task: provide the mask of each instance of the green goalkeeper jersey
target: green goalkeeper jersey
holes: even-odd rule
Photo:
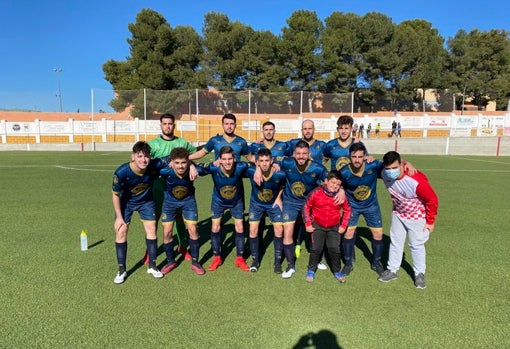
[[[154,139],[148,142],[151,148],[151,154],[150,154],[152,158],[158,158],[170,155],[170,153],[173,149],[178,147],[182,147],[188,150],[190,154],[196,152],[196,147],[192,145],[184,139],[176,136],[171,140],[167,140],[163,139],[161,135]]]

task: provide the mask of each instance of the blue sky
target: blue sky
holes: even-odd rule
[[[150,8],[162,14],[171,26],[191,25],[200,35],[205,13],[213,11],[225,14],[233,21],[239,21],[257,30],[269,30],[278,35],[293,11],[303,9],[315,11],[322,20],[335,11],[346,13],[351,12],[362,16],[369,12],[379,12],[391,17],[395,24],[410,19],[423,19],[429,21],[446,40],[462,28],[466,31],[500,29],[510,30],[510,8],[506,1],[498,0],[474,1],[440,1],[436,0],[420,1],[370,0],[340,1],[326,0],[258,0],[254,1],[224,0],[191,0],[186,1],[166,0],[90,0],[86,1],[72,0],[35,1],[31,0],[0,0],[0,109],[21,109],[45,111],[56,111],[60,109],[57,95],[60,82],[63,111],[91,111],[91,88],[95,91],[94,110],[109,108],[106,104],[111,86],[104,78],[101,65],[109,59],[124,60],[129,54],[129,47],[126,41],[130,36],[127,25],[134,22],[137,14],[144,8]],[[53,68],[61,68],[63,72],[55,73]]]

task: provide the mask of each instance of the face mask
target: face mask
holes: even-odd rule
[[[400,174],[400,169],[398,168],[394,169],[385,169],[386,175],[390,178],[395,180],[399,178]]]

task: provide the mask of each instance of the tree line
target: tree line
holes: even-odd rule
[[[215,88],[221,91],[253,90],[267,92],[312,91],[327,93],[354,92],[355,104],[375,109],[377,102],[383,100],[389,102],[389,108],[402,110],[415,103],[422,103],[423,95],[417,92],[427,89],[447,90],[457,94],[456,104],[459,110],[465,98],[471,100],[481,110],[491,101],[496,101],[498,110],[505,109],[510,95],[510,38],[507,30],[469,31],[459,29],[455,36],[445,40],[429,22],[420,19],[408,20],[396,24],[385,14],[374,12],[361,16],[351,13],[334,12],[322,22],[314,11],[298,10],[291,14],[279,36],[267,30],[258,31],[238,21],[231,21],[225,14],[210,12],[205,15],[201,35],[190,26],[172,27],[160,13],[150,9],[144,9],[137,14],[135,22],[127,25],[132,37],[127,39],[131,54],[123,61],[110,59],[102,65],[105,77],[116,90],[134,90],[114,99],[111,104],[114,109],[121,110],[129,105],[142,106],[140,89],[169,90],[185,90]]]

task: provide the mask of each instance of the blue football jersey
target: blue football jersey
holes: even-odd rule
[[[203,149],[209,153],[214,151],[215,155],[215,159],[218,159],[221,148],[228,145],[234,150],[234,156],[236,161],[240,161],[241,156],[245,156],[249,154],[249,148],[247,143],[245,139],[239,136],[235,136],[235,138],[230,142],[225,139],[223,135],[219,135],[213,137],[209,139],[209,141],[205,144]]]
[[[159,173],[162,168],[167,167],[170,160],[170,157],[165,157],[151,160],[146,170],[143,174],[137,174],[132,169],[129,162],[123,164],[116,169],[113,176],[112,192],[119,195],[122,202],[141,203],[153,200],[152,189],[155,180],[159,177]]]
[[[317,162],[322,163],[323,159],[323,154],[326,146],[326,142],[319,140],[314,140],[312,144],[309,144],[310,154],[310,158],[313,160]],[[291,156],[295,149],[296,145],[299,141],[304,140],[301,138],[297,138],[291,140],[287,142],[288,148],[287,146],[287,151],[286,155]]]
[[[247,162],[234,162],[233,172],[230,175],[224,172],[221,166],[216,166],[212,163],[204,164],[200,164],[196,167],[200,167],[204,170],[204,174],[210,174],[213,180],[214,186],[212,194],[212,199],[228,205],[232,204],[238,201],[239,199],[244,197],[243,182],[243,178],[245,177],[245,173],[249,166]]]
[[[263,180],[260,186],[255,183],[253,178],[256,168],[257,167],[251,166],[247,169],[246,175],[250,180],[252,189],[251,194],[250,200],[263,204],[273,204],[278,195],[278,194],[285,184],[286,176],[284,172],[280,171],[276,171],[271,170],[270,176],[267,178],[263,177]]]
[[[329,141],[326,145],[324,152],[324,157],[331,160],[331,170],[340,170],[344,166],[350,163],[350,155],[349,148],[354,142],[352,141],[347,145],[345,147],[341,145],[339,138],[334,139]]]
[[[327,169],[320,163],[309,160],[306,168],[302,171],[300,171],[294,158],[289,157],[280,162],[280,170],[286,174],[286,182],[283,194],[284,206],[286,200],[291,200],[297,202],[304,202],[309,192],[322,183],[327,175]]]
[[[380,178],[380,174],[384,166],[382,162],[378,160],[375,160],[370,163],[364,163],[362,171],[358,174],[353,173],[350,166],[344,166],[339,171],[342,178],[342,186],[346,193],[347,197],[352,209],[363,209],[369,207],[373,204],[377,203],[377,194],[376,190],[377,186],[377,179]]]

